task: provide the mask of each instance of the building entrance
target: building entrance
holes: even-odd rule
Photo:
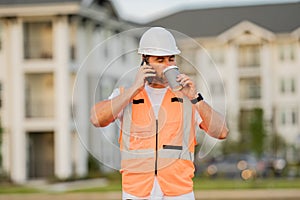
[[[29,178],[45,178],[50,177],[54,175],[54,133],[52,132],[29,132],[28,135],[28,141],[29,139],[28,146],[28,160]]]

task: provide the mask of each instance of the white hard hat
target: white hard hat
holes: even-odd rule
[[[175,55],[180,54],[180,50],[176,47],[176,42],[172,34],[164,28],[160,27],[153,27],[146,31],[142,36],[140,40],[138,51],[139,54],[150,55],[156,56],[160,56]]]

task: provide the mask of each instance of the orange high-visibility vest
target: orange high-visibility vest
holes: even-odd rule
[[[194,175],[194,167],[193,163],[194,157],[194,147],[196,143],[195,134],[195,127],[196,123],[194,117],[195,108],[190,101],[179,92],[172,92],[169,88],[163,99],[161,106],[159,110],[158,119],[156,119],[152,106],[146,91],[144,89],[136,95],[124,110],[120,137],[121,163],[122,183],[123,190],[128,193],[140,197],[149,196],[153,186],[154,179],[155,175],[163,192],[166,196],[175,196],[185,194],[193,191],[193,183],[192,178]]]

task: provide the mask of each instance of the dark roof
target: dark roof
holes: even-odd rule
[[[80,6],[85,8],[89,8],[94,6],[95,10],[97,10],[100,14],[105,9],[106,13],[108,14],[110,18],[115,19],[118,17],[115,9],[111,3],[110,0],[0,0],[0,7],[3,8],[19,6],[30,7],[30,6],[39,5],[39,6],[44,5],[46,6],[50,4],[57,4],[72,3],[80,5]],[[82,15],[85,17],[90,17],[92,18],[93,13],[86,13],[90,11],[86,10],[88,11],[82,13],[78,13]],[[10,17],[16,14],[14,11],[11,15],[6,13],[6,15],[10,16]],[[95,19],[101,20],[102,18],[97,19],[97,16],[94,16],[94,20]],[[110,23],[108,19],[108,23]]]
[[[237,7],[232,7],[208,9],[204,9],[184,11],[168,16],[144,25],[147,26],[161,26],[181,32],[191,37],[197,37],[216,36],[242,21],[247,20],[256,24],[275,33],[284,33],[291,32],[300,27],[300,2],[296,3],[280,4]]]
[[[0,0],[0,5],[15,5],[20,4],[18,5],[23,4],[31,4],[48,3],[57,3],[61,2],[59,3],[66,2],[80,2],[83,0]]]

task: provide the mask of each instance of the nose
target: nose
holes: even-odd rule
[[[170,61],[166,60],[168,61],[165,61],[165,66],[167,66],[167,67],[171,65]]]
[[[164,65],[167,67],[173,65],[174,65],[174,61],[170,61],[169,58],[165,58],[164,61]]]

